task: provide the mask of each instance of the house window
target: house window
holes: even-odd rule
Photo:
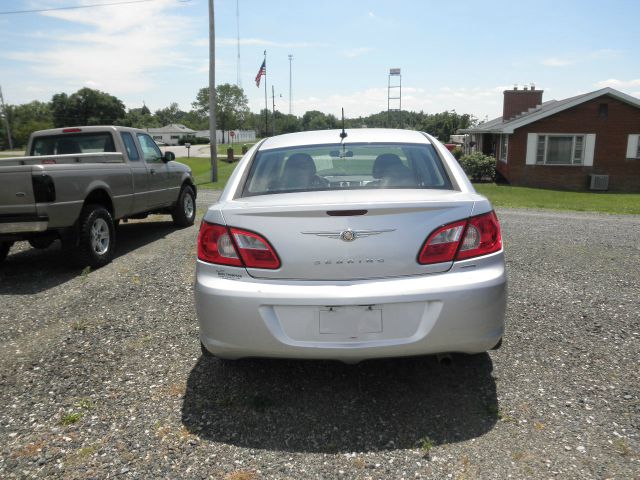
[[[173,140],[177,140],[180,139],[180,135],[172,135],[169,137]]]
[[[584,151],[585,135],[539,135],[537,140],[536,159],[536,164],[559,165],[582,165],[584,160]]]
[[[508,135],[504,134],[500,134],[500,151],[499,158],[501,162],[507,163],[508,149]]]
[[[159,136],[157,135],[152,137],[154,138],[152,139],[156,140],[160,140],[160,141],[162,140],[162,136]]]
[[[640,159],[640,134],[632,134],[628,135],[628,139],[627,148],[626,158],[633,159]]]
[[[598,116],[601,118],[606,118],[608,115],[608,104],[606,103],[602,103],[600,104],[599,105],[598,112]]]

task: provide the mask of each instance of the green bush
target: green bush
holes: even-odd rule
[[[462,148],[458,147],[456,147],[451,151],[452,155],[457,159],[455,160],[460,160],[463,154],[463,152]]]
[[[459,162],[466,174],[475,182],[479,182],[485,180],[494,181],[496,176],[496,160],[494,157],[485,155],[479,152],[470,154],[460,157]]]
[[[193,145],[209,144],[210,142],[209,138],[203,137],[188,136],[186,137],[180,138],[178,142],[179,145],[184,145],[185,143],[189,143]]]

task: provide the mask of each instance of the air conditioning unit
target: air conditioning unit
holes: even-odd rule
[[[590,174],[590,190],[599,191],[603,191],[608,190],[609,175],[602,175]]]

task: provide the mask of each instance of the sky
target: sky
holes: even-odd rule
[[[534,2],[495,1],[367,0],[315,1],[291,0],[214,0],[216,44],[216,83],[238,83],[238,72],[252,112],[265,106],[264,82],[257,88],[254,80],[267,51],[268,106],[272,108],[272,86],[278,111],[300,115],[311,109],[338,115],[343,106],[347,119],[387,110],[389,68],[401,68],[402,109],[430,113],[453,111],[472,114],[481,120],[501,116],[503,90],[531,84],[544,91],[543,100],[562,99],[609,86],[640,98],[640,27],[640,1],[632,0],[538,0]],[[0,83],[6,104],[23,104],[34,100],[49,101],[54,93],[72,93],[85,86],[116,95],[129,109],[147,105],[153,112],[174,102],[189,111],[199,89],[208,85],[209,45],[208,0],[149,0],[98,7],[9,14],[4,12],[114,3],[126,0],[0,0]],[[240,59],[238,63],[238,35],[240,39]]]

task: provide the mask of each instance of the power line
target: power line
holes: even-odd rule
[[[110,2],[106,3],[102,3],[87,5],[79,5],[73,6],[61,7],[38,9],[27,10],[5,11],[0,11],[0,15],[18,14],[29,13],[36,13],[53,11],[64,10],[81,9],[108,6],[131,4],[152,2],[157,0],[125,0],[127,1]],[[184,0],[180,3],[186,3]]]

